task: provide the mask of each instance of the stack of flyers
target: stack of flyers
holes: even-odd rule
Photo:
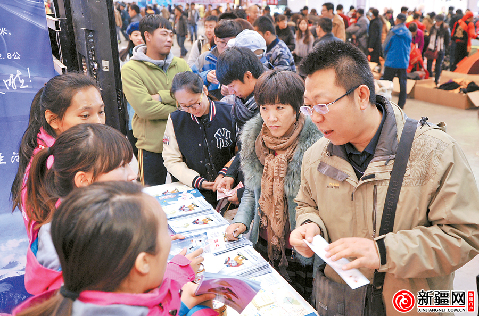
[[[238,313],[242,313],[245,308],[253,299],[260,290],[260,283],[255,281],[237,277],[232,277],[227,275],[204,272],[201,282],[197,289],[195,294],[199,295],[208,293],[212,293],[217,295],[215,299],[235,309]]]
[[[220,273],[248,278],[271,272],[271,268],[267,261],[257,252],[250,246],[244,246],[244,247],[237,249],[231,251],[213,254],[205,254],[203,263],[206,272],[216,273]]]
[[[209,211],[193,214],[174,218],[168,221],[169,228],[171,229],[174,234],[182,234],[186,232],[193,231],[201,229],[208,229],[210,228],[228,224],[228,222],[218,213],[213,210]]]
[[[223,253],[247,246],[252,246],[252,243],[247,239],[243,237],[239,238],[237,241],[229,242],[226,240],[225,233],[225,226],[220,226],[204,231],[195,231],[190,234],[184,234],[185,239],[179,239],[172,241],[169,257],[169,260],[186,248],[188,254],[200,248],[203,248],[203,253]]]
[[[177,182],[176,183],[172,183],[164,185],[162,185],[147,187],[143,188],[143,192],[156,197],[161,196],[175,194],[182,192],[185,192],[191,190],[191,187],[186,186]]]
[[[313,238],[313,242],[311,243],[304,239],[304,242],[322,259],[336,271],[341,278],[353,289],[355,289],[370,283],[368,279],[357,269],[343,270],[342,267],[350,262],[348,259],[344,258],[334,261],[326,257],[326,252],[325,248],[328,246],[328,242],[324,238],[318,235]]]
[[[189,193],[183,193],[173,198],[163,199],[159,199],[161,205],[163,210],[166,214],[168,219],[185,215],[193,214],[195,213],[213,210],[210,204],[202,197],[195,197]]]

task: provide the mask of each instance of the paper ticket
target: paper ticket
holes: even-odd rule
[[[369,281],[358,269],[342,270],[342,267],[350,262],[347,258],[342,258],[336,261],[332,261],[331,259],[326,257],[326,252],[325,248],[329,245],[327,241],[319,235],[313,237],[313,242],[309,243],[306,239],[303,239],[306,244],[322,259],[337,272],[340,277],[353,289],[355,289],[370,283]]]

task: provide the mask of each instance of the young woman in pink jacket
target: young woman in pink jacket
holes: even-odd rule
[[[58,209],[54,212],[51,227],[53,243],[60,259],[65,284],[58,290],[52,290],[41,295],[30,299],[15,309],[13,315],[180,315],[209,316],[218,314],[205,305],[197,305],[214,298],[214,294],[195,296],[196,285],[191,282],[195,277],[195,272],[190,265],[190,260],[182,255],[175,256],[171,262],[167,264],[171,241],[168,232],[166,216],[156,199],[142,192],[142,187],[132,182],[98,182],[89,186],[76,189],[64,199]]]

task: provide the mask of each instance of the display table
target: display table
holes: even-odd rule
[[[173,241],[170,253],[170,258],[180,252],[183,248],[187,248],[188,253],[200,248],[204,250],[204,266],[206,272],[220,273],[254,280],[261,283],[261,289],[250,304],[246,306],[241,315],[255,315],[259,316],[274,315],[307,316],[317,315],[316,311],[299,295],[279,273],[275,270],[254,250],[250,241],[242,237],[238,241],[232,242],[226,241],[224,233],[229,223],[216,212],[202,197],[199,191],[179,183],[172,183],[163,185],[144,188],[144,192],[157,198],[166,214],[171,234],[182,234],[186,239]],[[239,315],[234,309],[227,307],[227,315]]]

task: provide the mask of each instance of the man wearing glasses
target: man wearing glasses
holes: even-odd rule
[[[298,205],[296,211],[296,229],[291,233],[290,242],[299,254],[310,257],[314,254],[302,239],[310,241],[317,235],[323,236],[330,245],[326,248],[327,256],[334,261],[344,258],[352,259],[343,269],[358,268],[372,283],[375,270],[385,273],[384,285],[374,290],[386,310],[381,314],[391,315],[396,313],[392,303],[393,296],[400,290],[409,290],[415,297],[420,290],[452,290],[454,271],[472,259],[479,251],[479,193],[473,175],[461,149],[451,137],[434,125],[419,124],[416,130],[395,213],[394,227],[391,233],[380,235],[383,209],[401,134],[407,117],[398,106],[375,94],[374,80],[365,55],[355,47],[341,42],[332,42],[317,47],[301,64],[300,70],[306,77],[303,113],[310,116],[324,136],[304,154],[300,189],[295,201]],[[357,315],[371,303],[372,285],[351,290],[329,265],[317,268],[313,298],[320,316],[339,310],[345,315]]]
[[[121,71],[123,88],[126,98],[135,111],[132,123],[133,134],[137,139],[138,157],[140,173],[140,178],[143,184],[154,185],[165,184],[167,171],[163,163],[162,151],[163,147],[162,139],[169,114],[176,110],[175,99],[170,96],[171,83],[176,73],[191,70],[183,59],[172,56],[171,49],[173,36],[171,22],[158,15],[148,15],[141,19],[139,28],[145,44],[135,47],[133,55],[130,61],[124,65]]]

